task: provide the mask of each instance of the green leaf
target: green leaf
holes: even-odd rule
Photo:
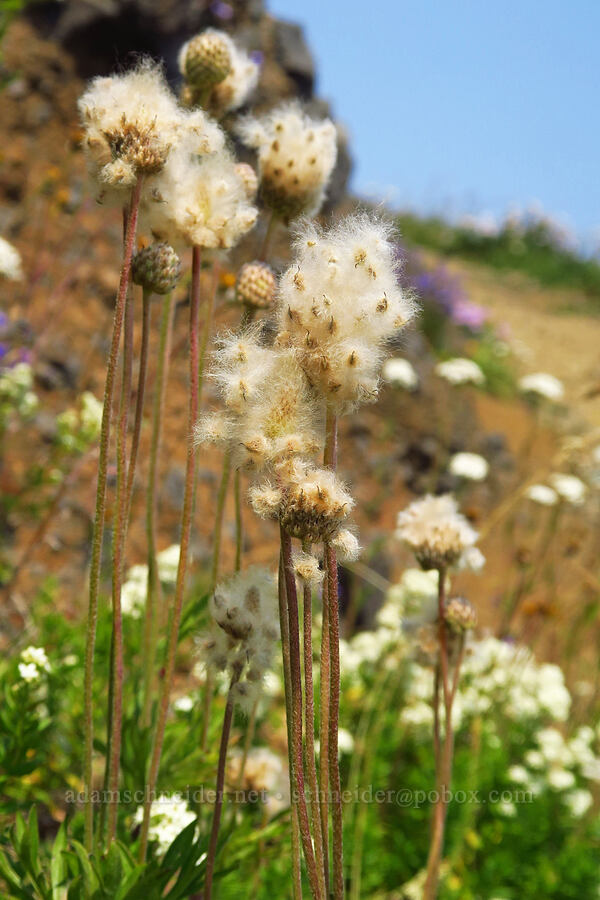
[[[55,839],[52,851],[50,867],[52,895],[52,900],[62,900],[64,893],[62,887],[66,877],[67,871],[66,862],[63,853],[66,847],[66,830],[64,822],[60,827]]]
[[[39,876],[41,871],[39,859],[39,837],[37,811],[36,807],[32,806],[29,813],[27,826],[28,834],[28,839],[29,861],[31,870],[35,876]]]
[[[99,881],[92,867],[87,851],[81,843],[73,839],[71,843],[78,859],[82,873],[87,892],[91,894],[99,888]]]

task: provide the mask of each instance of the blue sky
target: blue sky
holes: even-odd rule
[[[273,15],[302,23],[318,64],[318,92],[332,101],[337,116],[348,128],[355,159],[353,186],[361,194],[389,199],[395,206],[449,214],[502,214],[536,204],[574,230],[586,242],[600,243],[599,137],[600,57],[600,0],[379,0],[266,0]]]

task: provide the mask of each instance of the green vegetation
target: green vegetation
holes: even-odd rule
[[[404,238],[408,244],[427,248],[448,256],[456,256],[481,263],[503,271],[517,271],[536,279],[543,285],[579,289],[591,297],[600,298],[600,262],[594,257],[587,258],[561,243],[555,227],[549,222],[543,219],[521,221],[507,220],[495,234],[485,234],[469,226],[451,224],[439,217],[422,218],[412,213],[402,213],[397,218],[397,223]]]

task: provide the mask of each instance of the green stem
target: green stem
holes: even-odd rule
[[[168,639],[163,684],[159,702],[158,717],[154,737],[144,803],[144,813],[140,841],[140,862],[146,858],[152,801],[157,782],[173,677],[179,629],[183,604],[192,521],[194,489],[195,457],[194,428],[198,415],[199,354],[198,345],[198,318],[200,299],[200,282],[201,252],[199,247],[194,246],[193,255],[189,334],[190,343],[189,364],[190,378],[189,408],[187,432],[187,456],[184,497],[181,524],[180,555]]]
[[[93,754],[93,665],[97,624],[101,558],[105,511],[108,459],[115,378],[124,313],[137,225],[138,212],[143,179],[139,177],[133,189],[127,221],[122,268],[114,315],[113,332],[107,367],[100,437],[100,444],[89,584],[89,596],[86,639],[84,684],[84,843],[87,851],[91,852],[93,848],[93,800],[91,795]]]
[[[121,742],[123,705],[123,682],[124,670],[121,598],[127,525],[127,438],[132,380],[134,307],[132,294],[129,290],[126,302],[123,341],[123,367],[120,404],[117,433],[117,451],[116,518],[113,528],[112,606],[113,612],[113,655],[110,676],[112,688],[111,699],[108,784],[109,796],[107,846],[111,845],[116,836]]]
[[[302,709],[303,705],[300,645],[299,634],[299,615],[294,568],[293,567],[291,538],[282,526],[280,531],[288,615],[291,676],[291,701],[292,723],[291,723],[293,774],[292,802],[296,805],[300,833],[311,891],[314,898],[322,898],[312,841],[305,793],[303,764]]]
[[[162,429],[170,357],[174,306],[171,293],[163,298],[156,377],[153,402],[152,429],[146,504],[146,527],[148,576],[144,631],[144,680],[142,722],[144,726],[149,726],[151,717],[157,634],[157,607],[161,588],[158,573],[156,539],[156,527],[158,496],[157,486]]]
[[[210,900],[212,893],[212,886],[220,822],[222,813],[227,751],[235,703],[234,692],[235,685],[239,679],[239,671],[234,671],[231,681],[227,699],[220,744],[217,773],[215,802],[207,857],[204,890],[204,900]]]

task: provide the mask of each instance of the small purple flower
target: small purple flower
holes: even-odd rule
[[[215,17],[224,21],[228,21],[232,19],[234,15],[234,8],[228,3],[222,1],[224,0],[215,0],[211,4],[210,9]]]
[[[488,319],[488,314],[486,310],[479,305],[469,301],[460,300],[455,303],[451,314],[454,322],[473,331],[480,331]]]
[[[250,58],[260,67],[263,63],[264,59],[264,55],[262,51],[258,50],[254,50],[250,52]]]

